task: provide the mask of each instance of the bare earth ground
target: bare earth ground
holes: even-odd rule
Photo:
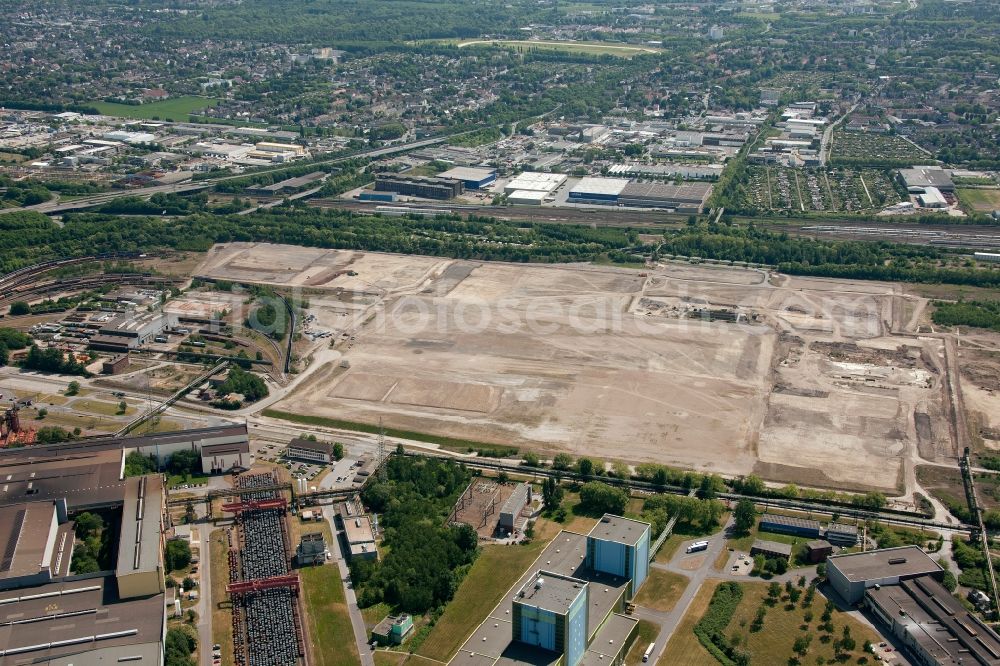
[[[514,265],[234,242],[211,250],[195,274],[220,279],[272,284],[309,290],[310,312],[332,330],[349,369],[337,360],[310,376],[275,407],[282,410],[387,426],[439,435],[636,462],[651,461],[730,474],[758,473],[774,480],[843,488],[903,489],[908,461],[955,455],[945,419],[944,353],[941,336],[912,334],[924,302],[892,284],[788,277],[748,269],[668,264],[646,271],[584,265]],[[718,321],[706,311],[738,311],[740,322]],[[997,408],[994,396],[983,393],[980,409]]]

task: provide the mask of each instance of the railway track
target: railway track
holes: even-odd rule
[[[862,509],[846,503],[828,503],[778,498],[766,498],[735,493],[718,493],[719,498],[734,501],[748,499],[758,504],[808,512],[829,514],[836,513],[861,520],[877,520],[884,523],[963,533],[970,533],[975,527],[962,523],[945,523],[937,521],[923,514],[888,509],[876,510]],[[643,493],[669,493],[681,495],[689,495],[690,489],[672,486],[658,486],[652,483],[631,479],[626,480],[607,477],[584,476],[574,472],[531,467],[478,459],[462,459],[460,463],[471,468],[562,479],[570,478],[582,481],[600,481],[626,488],[631,491]],[[404,455],[455,459],[454,457],[424,452],[408,452]]]

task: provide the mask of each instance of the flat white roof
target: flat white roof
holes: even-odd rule
[[[438,177],[455,179],[460,180],[469,180],[482,181],[496,174],[495,169],[487,168],[463,167],[459,166],[451,169],[442,173],[437,174]]]
[[[516,177],[507,184],[505,189],[512,191],[519,190],[539,191],[550,192],[554,190],[566,180],[566,174],[553,174],[537,172],[524,172]]]
[[[947,203],[945,198],[940,191],[940,190],[935,187],[926,187],[923,193],[918,196],[924,204],[943,204]]]
[[[528,200],[542,202],[549,192],[532,190],[517,190],[512,192],[508,195],[510,200]]]
[[[570,191],[571,194],[617,195],[630,183],[630,179],[613,178],[583,177]]]

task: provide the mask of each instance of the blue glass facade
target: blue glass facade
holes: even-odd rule
[[[564,619],[553,612],[522,604],[519,604],[519,635],[514,637],[521,642],[553,651],[558,651],[556,627]]]
[[[567,615],[567,622],[568,626],[565,651],[566,657],[566,666],[576,666],[582,658],[587,648],[588,613],[587,594],[579,595],[574,601]]]

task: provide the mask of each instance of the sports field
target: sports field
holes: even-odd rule
[[[532,49],[592,55],[610,55],[618,57],[630,58],[643,53],[657,53],[658,49],[650,47],[621,44],[594,42],[571,42],[524,40],[470,40],[457,43],[459,48],[476,45],[490,45],[517,50]]]
[[[172,98],[157,102],[151,102],[140,105],[133,105],[105,102],[93,102],[89,105],[96,107],[102,115],[143,120],[163,120],[186,121],[189,114],[199,111],[216,103],[216,99],[191,96]]]

